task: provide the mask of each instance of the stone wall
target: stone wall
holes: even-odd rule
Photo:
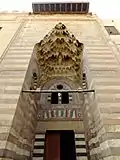
[[[6,50],[0,65],[0,109],[0,157],[4,157],[14,159],[23,159],[29,157],[31,148],[31,142],[33,135],[33,131],[36,125],[36,114],[37,110],[35,109],[34,98],[29,95],[24,95],[20,93],[24,83],[24,87],[28,87],[30,82],[25,77],[32,76],[26,74],[31,55],[32,55],[34,45],[43,38],[43,36],[52,29],[57,22],[62,21],[67,27],[85,46],[85,50],[84,61],[86,61],[85,66],[86,73],[88,81],[88,88],[95,89],[95,95],[88,94],[85,98],[85,105],[83,106],[84,120],[86,138],[90,152],[90,156],[92,160],[102,159],[107,160],[116,160],[120,158],[119,154],[120,140],[119,133],[120,135],[120,108],[119,110],[120,102],[120,77],[119,73],[120,69],[119,53],[114,44],[110,45],[111,40],[108,37],[102,24],[96,16],[84,15],[49,15],[51,16],[43,15],[15,15],[14,20],[17,24],[12,33],[11,31],[9,38],[6,38],[6,43],[10,42],[9,46],[3,45],[1,52],[6,48]],[[11,37],[15,32],[16,34],[12,41],[10,41]],[[7,20],[6,16],[2,17],[2,21]],[[13,18],[9,18],[9,21],[13,21]],[[30,137],[26,136],[31,132]],[[31,107],[29,106],[32,101]],[[5,30],[4,32],[4,38],[5,36]],[[24,82],[25,79],[26,85]],[[28,101],[29,98],[30,104]]]
[[[82,133],[84,133],[84,129],[83,122],[81,121],[61,121],[57,120],[59,121],[39,121],[37,125],[36,132],[38,133],[45,132],[47,130],[74,130],[77,134],[77,132]]]
[[[99,29],[99,34],[100,32],[102,36],[94,38],[93,42],[92,39],[90,43],[86,43],[86,55],[88,72],[91,74],[87,74],[88,76],[88,82],[90,82],[88,86],[89,87],[94,87],[95,91],[95,97],[90,94],[86,95],[90,98],[86,98],[85,105],[85,114],[87,118],[87,122],[85,123],[86,131],[88,131],[88,133],[86,133],[86,139],[87,139],[90,151],[90,156],[92,160],[97,160],[103,159],[107,160],[111,159],[111,160],[115,159],[115,160],[119,159],[119,139],[117,135],[119,135],[119,84],[120,86],[119,79],[119,59],[118,52],[116,53],[113,49],[110,44],[110,37],[107,35],[105,30],[100,20],[96,17],[97,24],[96,25],[97,29]],[[92,104],[90,105],[87,104]]]
[[[34,118],[36,118],[34,100],[32,103],[31,100],[31,96],[28,95],[24,96],[21,92],[28,66],[33,49],[35,43],[30,41],[29,42],[29,37],[25,38],[23,36],[26,32],[26,28],[30,28],[28,26],[27,20],[16,20],[16,23],[20,24],[18,31],[17,29],[14,35],[12,31],[10,34],[13,37],[11,42],[6,36],[6,43],[9,42],[9,44],[6,49],[4,54],[3,55],[2,61],[0,65],[0,88],[1,92],[0,99],[0,150],[0,157],[3,158],[17,159],[22,159],[22,160],[27,158],[30,157],[30,153],[32,145],[33,135],[34,137],[33,131],[35,131],[35,126],[36,122]],[[9,19],[10,22],[14,19]],[[30,102],[32,107],[34,108],[30,107]],[[28,133],[32,133],[29,135],[28,137]],[[5,29],[3,26],[3,30]],[[26,86],[30,84],[28,82],[28,84]],[[4,32],[7,30],[3,31]]]
[[[33,148],[35,133],[37,122],[38,107],[37,102],[39,97],[36,95],[29,93],[25,93],[21,92],[20,95],[14,116],[12,124],[11,132],[13,130],[17,135],[12,136],[14,135],[8,137],[8,141],[12,141],[15,145],[16,143],[15,153],[16,153],[14,158],[23,160],[24,159],[29,159],[27,158],[31,157]],[[34,71],[36,67],[36,72],[37,70],[36,63],[34,63],[34,60],[31,55],[31,59],[30,62],[28,66],[27,73],[26,73],[22,89],[25,90],[30,89],[31,84],[32,80],[33,71]]]

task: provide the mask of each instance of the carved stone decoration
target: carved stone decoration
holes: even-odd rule
[[[83,49],[83,44],[78,41],[75,37],[74,35],[69,32],[68,31],[65,25],[60,22],[54,27],[50,33],[43,38],[40,42],[36,44],[34,49],[37,59],[38,64],[40,68],[41,74],[40,81],[40,85],[43,84],[49,79],[49,80],[56,77],[66,77],[75,82],[79,82],[82,81],[82,69]]]
[[[65,120],[72,119],[70,120],[74,119],[79,120],[83,118],[82,115],[81,110],[80,108],[68,109],[62,109],[58,108],[60,109],[52,109],[40,110],[38,113],[38,120],[48,120],[52,119],[56,120],[58,119],[63,120],[67,119]]]

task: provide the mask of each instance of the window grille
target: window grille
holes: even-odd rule
[[[117,30],[115,26],[105,26],[105,28],[107,31],[109,35],[120,35],[119,31]]]
[[[43,13],[70,13],[68,14],[73,13],[83,13],[85,14],[89,12],[89,3],[87,2],[81,2],[77,3],[34,3],[32,4],[33,12],[34,14]]]

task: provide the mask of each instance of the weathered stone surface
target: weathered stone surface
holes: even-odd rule
[[[120,159],[119,152],[119,143],[120,125],[119,116],[120,112],[119,108],[120,104],[120,96],[119,92],[120,88],[120,71],[119,44],[117,50],[115,45],[110,43],[110,38],[106,33],[104,27],[98,18],[93,15],[88,17],[84,15],[53,15],[46,16],[44,15],[33,15],[29,16],[25,14],[14,15],[14,14],[8,15],[0,15],[0,19],[2,20],[3,28],[1,31],[0,37],[3,41],[0,44],[0,56],[6,48],[5,54],[1,57],[0,72],[0,139],[2,140],[0,144],[1,149],[0,154],[1,159],[11,159],[22,160],[27,159],[30,153],[32,142],[31,142],[34,138],[37,118],[36,120],[38,108],[36,104],[34,103],[35,97],[27,94],[25,100],[21,94],[22,87],[28,89],[30,88],[33,69],[37,69],[35,62],[30,62],[30,60],[33,50],[35,44],[39,42],[49,31],[54,26],[60,21],[66,25],[68,29],[72,31],[76,38],[81,41],[85,45],[84,64],[84,70],[86,71],[88,88],[95,88],[96,92],[95,95],[88,94],[85,98],[83,109],[84,121],[85,135],[91,155],[91,160],[116,160]],[[79,130],[84,125],[80,122],[75,122],[73,121],[71,125]],[[38,126],[40,130],[45,129],[46,125],[41,122],[42,125]],[[50,122],[49,128],[54,128],[52,122]],[[16,148],[13,152],[12,147]],[[118,38],[114,40],[118,42]],[[6,145],[8,141],[10,144]],[[9,40],[13,37],[12,41]],[[29,61],[30,64],[28,68]]]
[[[51,122],[53,121],[44,122],[40,121],[42,122],[38,122],[36,130],[37,133],[38,131],[38,133],[42,131],[43,132],[44,131],[45,132],[47,130],[51,130],[49,129],[54,130],[71,130],[71,129],[76,131],[77,132],[84,132],[84,128],[83,123],[82,121],[61,121],[63,122],[59,121],[55,121]]]
[[[55,77],[66,77],[66,76],[75,83],[81,83],[82,76],[82,72],[83,50],[83,43],[80,43],[75,37],[75,36],[68,31],[66,26],[63,23],[59,22],[40,42],[35,45],[34,50],[37,61],[40,67],[41,74],[39,78],[39,85],[43,85],[45,83],[49,80],[54,78]]]

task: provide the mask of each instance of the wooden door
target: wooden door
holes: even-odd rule
[[[47,132],[45,138],[45,149],[44,156],[44,160],[60,160],[60,133],[58,132]]]

